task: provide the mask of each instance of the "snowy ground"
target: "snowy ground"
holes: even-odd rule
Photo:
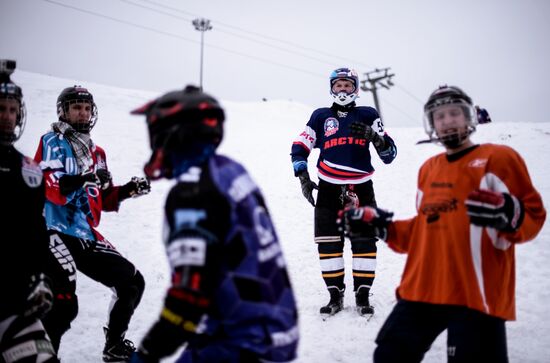
[[[264,193],[280,237],[299,306],[301,337],[298,362],[371,362],[375,336],[395,302],[394,292],[401,275],[405,256],[390,251],[383,243],[379,243],[377,276],[371,300],[377,311],[370,323],[353,312],[353,295],[350,288],[345,298],[346,311],[325,322],[320,319],[317,309],[327,301],[327,294],[321,277],[316,247],[313,241],[313,210],[301,194],[298,181],[293,177],[289,154],[292,140],[302,129],[313,108],[304,105],[283,101],[256,103],[231,103],[221,100],[227,111],[226,137],[219,151],[244,164]],[[142,271],[147,284],[142,302],[136,311],[127,336],[137,344],[158,315],[169,276],[160,240],[163,202],[171,182],[154,182],[151,194],[142,198],[125,201],[118,214],[104,214],[99,230]],[[550,327],[546,319],[550,297],[550,249],[547,244],[550,240],[548,222],[536,240],[517,248],[517,294],[518,320],[507,324],[510,362],[546,362],[550,360],[550,346],[544,342],[550,334]],[[141,175],[143,163],[150,157],[143,117],[129,116],[129,111],[159,94],[86,83],[96,99],[99,109],[99,121],[92,133],[94,140],[106,150],[109,164],[115,183],[123,184],[133,175]],[[378,205],[395,212],[397,218],[413,216],[417,170],[426,158],[442,150],[434,145],[415,145],[416,141],[426,138],[421,126],[419,105],[419,128],[399,127],[399,120],[386,120],[386,128],[398,145],[398,157],[389,167],[378,161],[374,182]],[[111,295],[109,290],[80,274],[78,282],[80,312],[71,329],[62,340],[61,357],[64,362],[100,362],[103,343],[102,327],[106,319]],[[525,158],[535,185],[543,197],[546,207],[550,206],[550,123],[531,123],[525,122],[503,123],[495,122],[479,126],[473,141],[507,144],[518,150]],[[13,79],[23,87],[28,113],[27,129],[16,147],[28,155],[34,155],[40,137],[55,119],[55,101],[61,89],[79,82],[17,71]],[[426,357],[425,362],[445,362],[445,334],[439,337]],[[346,246],[347,285],[352,286],[350,248]],[[315,175],[314,167],[315,152],[310,161],[310,174]],[[173,362],[176,357],[169,357],[162,362]]]

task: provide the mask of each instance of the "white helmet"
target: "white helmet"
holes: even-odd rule
[[[330,73],[330,93],[334,99],[334,102],[339,105],[344,106],[349,104],[353,102],[358,97],[359,89],[359,79],[357,73],[354,69],[348,68],[339,68]],[[342,91],[337,94],[333,92],[333,84],[338,80],[347,80],[353,83],[354,88],[352,92],[349,93]]]

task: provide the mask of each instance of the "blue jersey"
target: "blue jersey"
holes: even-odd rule
[[[115,211],[119,209],[118,187],[114,187],[111,182],[107,189],[102,190],[95,184],[84,185],[65,196],[60,192],[59,181],[64,175],[79,175],[88,170],[79,170],[71,145],[63,135],[54,132],[50,132],[42,136],[34,161],[39,162],[44,173],[46,184],[46,192],[45,215],[48,229],[55,230],[68,235],[91,240],[97,240],[97,235],[95,229],[99,224],[102,210]],[[90,169],[95,171],[100,168],[107,169],[105,152],[99,146],[93,145],[91,152],[93,162]]]
[[[168,333],[179,334],[179,338],[172,342],[179,344],[188,341],[189,345],[183,354],[189,354],[195,347],[213,344],[225,344],[250,352],[267,361],[284,362],[295,358],[299,335],[297,323],[297,309],[279,241],[261,193],[244,168],[239,164],[226,157],[215,155],[201,167],[193,167],[178,177],[178,182],[171,190],[167,198],[165,209],[166,217],[165,243],[172,274],[172,285],[168,291],[161,317],[145,339],[149,344],[148,348],[163,357],[175,349],[165,338]]]
[[[385,150],[376,150],[383,163],[390,164],[396,156],[396,147],[392,138],[385,132],[384,127],[377,111],[373,107],[359,106],[346,107],[335,105],[330,108],[320,108],[314,111],[306,125],[305,129],[292,144],[291,155],[295,173],[307,169],[307,159],[311,151],[315,148],[319,148],[320,152],[317,166],[319,178],[333,184],[358,184],[363,183],[371,179],[374,171],[371,161],[371,155],[369,149],[370,144],[366,139],[353,136],[350,132],[349,125],[356,121],[364,122],[385,139]]]

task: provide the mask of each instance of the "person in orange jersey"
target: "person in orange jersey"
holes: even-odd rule
[[[540,195],[532,184],[525,162],[517,152],[508,146],[493,144],[474,144],[469,137],[476,129],[477,117],[471,98],[457,86],[441,86],[431,94],[424,107],[425,117],[424,125],[430,141],[442,145],[446,152],[430,157],[419,170],[416,204],[417,215],[407,220],[393,220],[393,213],[379,208],[367,207],[348,208],[340,213],[340,222],[348,236],[374,232],[396,252],[408,254],[404,272],[396,293],[398,302],[382,327],[376,339],[374,362],[420,362],[438,335],[447,329],[448,362],[508,362],[505,321],[515,319],[515,245],[535,238],[544,224],[546,212]]]

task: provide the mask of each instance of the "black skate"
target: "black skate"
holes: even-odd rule
[[[135,350],[134,344],[129,340],[124,338],[124,336],[116,337],[110,336],[108,328],[104,327],[104,331],[106,336],[106,341],[105,346],[103,352],[103,362],[129,362],[132,354]]]
[[[330,300],[327,305],[320,308],[320,314],[325,318],[333,315],[339,312],[343,309],[343,302],[344,290],[340,290],[335,287],[330,287],[329,290],[330,296]]]
[[[361,286],[356,293],[356,301],[357,311],[361,316],[365,316],[369,317],[374,314],[374,308],[370,305],[369,300],[370,289],[367,287]]]

